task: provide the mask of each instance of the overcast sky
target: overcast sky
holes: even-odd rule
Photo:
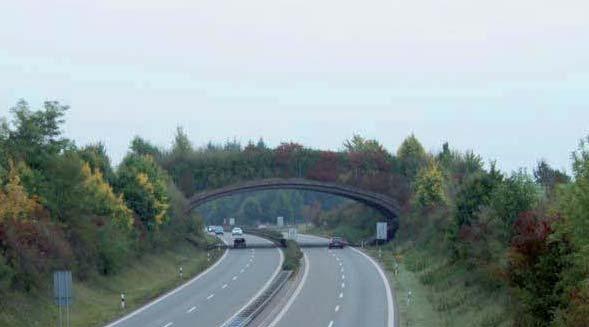
[[[122,158],[133,135],[140,135],[159,145],[169,145],[176,126],[182,125],[196,145],[236,138],[244,142],[262,137],[273,146],[283,141],[295,141],[318,148],[339,149],[343,141],[356,133],[379,140],[392,152],[409,133],[415,133],[427,149],[437,151],[445,140],[460,150],[472,149],[507,170],[532,166],[542,157],[558,168],[568,168],[570,153],[589,129],[589,3],[585,0],[362,0],[115,0],[89,1],[7,0],[0,2],[0,117],[22,97],[37,107],[45,100],[58,100],[72,107],[67,116],[66,133],[80,145],[102,140],[116,163]]]

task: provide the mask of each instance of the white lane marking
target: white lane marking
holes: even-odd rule
[[[257,298],[259,298],[262,293],[267,290],[278,274],[281,270],[282,266],[284,262],[284,257],[283,253],[280,249],[276,248],[279,254],[280,258],[279,262],[275,270],[264,286],[260,289],[258,293],[254,295],[251,299],[232,316],[226,321],[219,326],[225,326],[247,307],[253,303]]]
[[[240,273],[243,273],[244,271],[244,269],[242,269],[241,268]]]
[[[224,284],[222,287],[222,289],[224,289],[228,287],[228,284]]]
[[[329,325],[328,326],[328,327],[332,327],[334,323],[333,321],[330,321]]]
[[[395,322],[394,307],[394,302],[392,294],[392,291],[390,286],[389,281],[381,267],[369,256],[363,252],[354,248],[350,248],[355,252],[359,253],[366,258],[372,263],[379,273],[383,282],[384,282],[386,291],[388,308],[387,318],[388,322],[387,327],[393,327]]]
[[[305,252],[303,255],[304,263],[305,267],[303,275],[299,284],[289,299],[280,312],[276,315],[274,320],[267,327],[275,327],[281,320],[288,311],[301,292],[307,280],[309,273],[309,266],[310,266],[307,254]]]
[[[214,264],[198,275],[184,284],[154,300],[140,308],[125,316],[105,326],[106,327],[113,327],[141,313],[156,304],[162,301],[170,296],[175,294],[192,284],[207,274],[218,266],[227,256],[229,252],[226,248],[223,256]],[[227,243],[223,238],[222,240],[226,245]]]
[[[343,265],[343,263],[340,262],[339,265],[341,268]]]
[[[212,298],[216,295],[214,293],[210,295],[205,299],[208,300],[212,299]]]
[[[246,268],[249,268],[250,266],[249,262],[246,266]]]
[[[194,307],[190,308],[187,312],[187,313],[191,313],[196,310],[196,307]]]
[[[345,283],[342,283],[341,286],[341,288],[345,288]]]
[[[237,280],[238,277],[237,276],[233,276],[232,280],[234,281]]]
[[[339,298],[343,298],[344,293],[342,291],[339,296]]]
[[[162,327],[169,327],[173,325],[173,322],[170,322],[166,324]]]
[[[338,304],[335,308],[335,312],[338,312],[340,310],[340,306]]]
[[[345,280],[345,275],[342,274],[342,280]]]

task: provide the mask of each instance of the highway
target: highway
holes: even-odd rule
[[[218,262],[207,271],[191,280],[187,283],[132,313],[106,326],[109,327],[163,327],[204,326],[219,327],[250,302],[272,279],[275,274],[280,270],[283,259],[282,251],[275,248],[259,249],[228,250]],[[254,244],[269,243],[268,241],[251,235],[245,235],[247,244]],[[226,233],[224,239],[229,243],[233,242],[230,233]]]
[[[355,249],[350,248],[329,250],[325,248],[310,248],[302,250],[305,254],[306,271],[300,286],[282,311],[270,325],[272,327],[298,327],[303,326],[326,327],[356,327],[360,326],[381,327],[389,327],[393,325],[392,295],[380,272],[372,261]],[[326,239],[306,235],[298,235],[299,243],[309,242],[313,243],[322,242],[328,243]]]

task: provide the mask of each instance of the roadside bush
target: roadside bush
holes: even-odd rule
[[[299,246],[295,241],[291,240],[287,240],[286,245],[288,246],[284,250],[285,259],[282,268],[283,270],[297,272],[300,266],[300,262],[303,256],[303,254]]]

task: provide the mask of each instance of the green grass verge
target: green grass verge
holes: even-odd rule
[[[71,326],[101,326],[108,322],[126,314],[182,283],[206,269],[221,255],[223,251],[211,250],[211,260],[207,262],[207,252],[183,240],[178,243],[174,248],[155,254],[145,255],[128,264],[128,268],[113,276],[98,276],[84,282],[74,282],[74,302],[71,313]],[[0,312],[0,326],[24,327],[35,326],[51,326],[56,325],[58,312],[50,297],[51,289],[28,294],[18,293],[9,294],[9,299],[4,299]],[[125,311],[120,308],[120,293],[125,292],[127,307]],[[183,266],[184,280],[179,279],[178,268]]]
[[[400,252],[394,250],[392,245],[383,246],[381,258],[376,248],[371,248],[368,252],[382,263],[392,280],[400,316],[400,327],[411,326],[437,326],[444,327],[449,326],[498,327],[511,326],[510,316],[508,312],[508,297],[505,290],[498,289],[492,290],[480,284],[475,273],[469,271],[459,264],[454,265],[447,262],[441,257],[431,255],[427,252],[413,249]],[[394,273],[396,266],[399,274]],[[409,291],[412,295],[408,296]]]
[[[284,270],[296,272],[299,269],[303,255],[298,243],[292,240],[287,240],[286,243],[287,247],[284,250],[284,254],[285,256],[282,268]]]

